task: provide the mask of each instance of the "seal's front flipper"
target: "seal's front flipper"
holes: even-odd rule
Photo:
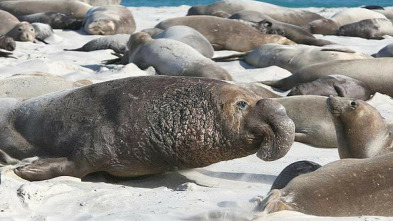
[[[81,177],[85,176],[88,172],[82,168],[77,167],[73,161],[69,161],[67,158],[63,157],[64,158],[55,158],[41,159],[33,162],[33,163],[22,166],[14,169],[15,174],[16,174],[22,178],[31,181],[37,181],[42,180],[49,179],[60,176],[66,176]]]

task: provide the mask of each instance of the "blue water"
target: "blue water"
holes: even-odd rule
[[[266,2],[282,6],[289,7],[350,7],[357,7],[363,5],[372,5],[389,6],[393,6],[393,0],[373,0],[375,1],[369,0],[263,0]],[[196,4],[204,5],[213,3],[218,1],[216,0],[161,0],[163,1],[155,0],[122,0],[122,5],[127,6],[148,6],[152,7],[167,6],[192,5],[198,5]]]

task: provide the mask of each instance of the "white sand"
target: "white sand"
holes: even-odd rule
[[[287,155],[281,159],[273,162],[263,162],[254,155],[243,158],[215,164],[208,167],[130,180],[120,180],[102,175],[90,176],[82,180],[70,177],[60,177],[50,180],[38,182],[29,182],[21,179],[14,174],[11,166],[4,167],[1,172],[0,199],[0,220],[150,220],[203,220],[207,219],[224,220],[249,220],[255,218],[262,220],[341,220],[345,218],[314,217],[292,212],[282,212],[269,215],[265,215],[253,212],[256,196],[265,196],[275,178],[284,167],[297,160],[310,160],[323,164],[339,159],[337,149],[325,149],[313,147],[296,142]],[[102,60],[114,58],[109,50],[90,52],[64,52],[63,48],[76,48],[99,36],[86,35],[82,32],[54,30],[61,40],[54,44],[49,45],[17,42],[17,48],[13,55],[18,59],[0,58],[0,79],[16,74],[39,71],[63,77],[72,81],[87,79],[96,82],[131,76],[154,74],[154,70],[142,71],[132,64],[125,66],[110,65],[106,66],[101,64]],[[238,61],[220,64],[230,72],[237,81],[249,82],[256,80],[278,79],[290,75],[287,71],[277,67],[255,68]],[[184,16],[189,6],[150,8],[146,7],[130,8],[133,12],[139,30],[152,27],[160,21],[172,17]],[[329,36],[318,36],[338,43],[351,49],[369,54],[375,53],[393,40],[367,40],[358,38]],[[377,94],[371,103],[378,108],[385,117],[393,119],[392,107],[393,103],[390,97]],[[389,220],[389,218],[373,217],[351,217],[344,220]],[[326,16],[333,14],[337,9],[324,10],[313,7],[313,11],[321,12]],[[218,56],[229,52],[217,52]]]

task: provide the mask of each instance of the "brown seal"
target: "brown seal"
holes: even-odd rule
[[[1,23],[0,28],[0,35],[5,35],[10,37],[17,41],[34,41],[35,39],[35,31],[33,27],[30,23],[26,22],[21,22],[14,16],[8,12],[6,11],[0,10],[0,19]]]
[[[221,161],[245,156],[255,153],[263,160],[275,160],[285,155],[292,145],[294,138],[294,124],[287,115],[283,106],[269,99],[264,99],[245,89],[222,81],[200,78],[157,76],[136,77],[105,82],[84,87],[50,94],[23,101],[12,99],[0,99],[0,119],[2,129],[0,147],[2,155],[1,159],[7,159],[7,155],[20,159],[32,156],[40,156],[40,159],[30,164],[15,169],[16,174],[27,180],[42,180],[65,175],[79,177],[98,171],[104,171],[116,176],[132,177],[180,169],[201,167]]]

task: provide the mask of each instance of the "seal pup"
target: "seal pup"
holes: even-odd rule
[[[26,22],[21,22],[14,16],[6,11],[0,10],[0,20],[2,25],[0,27],[0,35],[3,35],[11,37],[15,40],[18,41],[31,41],[31,42],[35,40],[35,31],[33,27],[30,23]]]
[[[340,217],[343,216],[393,216],[393,202],[391,199],[393,192],[393,177],[392,170],[393,152],[388,154],[366,159],[343,159],[328,164],[311,173],[303,174],[295,178],[287,184],[285,188],[278,190],[272,190],[268,195],[256,208],[257,211],[262,211],[265,213],[271,213],[286,210],[290,210],[312,215]]]
[[[143,70],[152,65],[160,75],[185,76],[212,78],[222,80],[232,80],[232,78],[226,70],[212,60],[205,57],[193,48],[190,46],[179,41],[168,39],[152,39],[147,33],[139,32],[139,33],[132,34],[128,43],[129,55],[129,63],[133,63]]]
[[[242,51],[242,52],[251,50],[263,44],[271,43],[284,44],[295,44],[294,42],[280,35],[276,35],[264,34],[249,25],[239,21],[211,16],[187,16],[185,17],[181,17],[164,20],[155,26],[156,28],[165,29],[177,25],[184,25],[193,28],[199,32],[209,40],[215,50],[229,50]]]
[[[21,16],[17,18],[21,21],[26,21],[30,23],[42,23],[50,25],[53,29],[66,29],[77,30],[81,28],[82,26],[82,20],[73,18],[71,15],[67,15],[63,13],[55,12],[41,12],[43,13],[38,13]]]
[[[82,177],[90,173],[101,171],[120,177],[133,177],[181,169],[207,166],[217,162],[246,156],[257,152],[257,156],[264,160],[275,160],[285,155],[292,145],[294,137],[294,124],[286,114],[283,106],[269,99],[263,99],[246,89],[222,81],[200,78],[156,76],[121,79],[95,84],[75,89],[50,94],[23,101],[12,99],[0,99],[1,125],[2,130],[0,144],[1,154],[18,159],[36,155],[42,157],[38,160],[14,170],[17,175],[28,180],[44,180],[59,176],[66,176]]]
[[[362,100],[359,100],[330,96],[327,101],[328,108],[332,114],[335,125],[338,143],[338,149],[340,158],[367,158],[392,152],[393,148],[393,135],[389,129],[385,121],[376,109]]]
[[[376,53],[371,56],[378,58],[381,57],[393,57],[393,43],[391,44],[390,44],[386,46],[381,49]]]
[[[392,64],[393,58],[373,58],[371,59],[339,60],[312,65],[299,70],[294,73],[290,76],[276,81],[262,81],[261,83],[268,85],[281,90],[288,90],[299,84],[313,81],[323,76],[332,75],[344,75],[356,79],[365,83],[370,89],[372,93],[378,92],[393,96],[393,89],[389,86],[393,84],[393,68]]]
[[[0,35],[0,49],[4,49],[10,51],[14,51],[16,47],[16,44],[14,39],[10,37],[4,35]]]
[[[342,36],[346,36],[359,37],[369,39],[382,39],[387,37],[388,36],[393,36],[393,25],[391,21],[391,20],[384,18],[380,18],[376,19],[367,19],[357,22],[341,26],[338,30],[337,35]]]
[[[342,75],[327,75],[329,76],[324,76],[314,81],[299,84],[293,87],[287,96],[302,95],[308,95],[331,96],[329,95],[358,99],[365,100],[369,100],[373,94],[370,89],[365,83],[350,77]]]
[[[126,34],[131,34],[136,30],[136,26],[131,10],[123,6],[119,5],[111,5],[107,6],[95,7],[88,10],[84,21],[84,30],[88,33],[94,35],[103,35]]]
[[[130,35],[128,34],[115,34],[115,35],[100,37],[92,40],[83,45],[82,47],[74,49],[63,49],[66,51],[84,51],[86,52],[98,50],[112,49],[115,53],[119,53],[124,54],[127,49],[127,43],[130,39]]]
[[[76,19],[84,19],[87,12],[92,6],[88,4],[78,1],[56,0],[57,1],[37,0],[31,0],[27,1],[8,1],[0,2],[0,9],[8,12],[16,16],[22,16],[27,15],[44,12],[57,12],[72,16]]]

